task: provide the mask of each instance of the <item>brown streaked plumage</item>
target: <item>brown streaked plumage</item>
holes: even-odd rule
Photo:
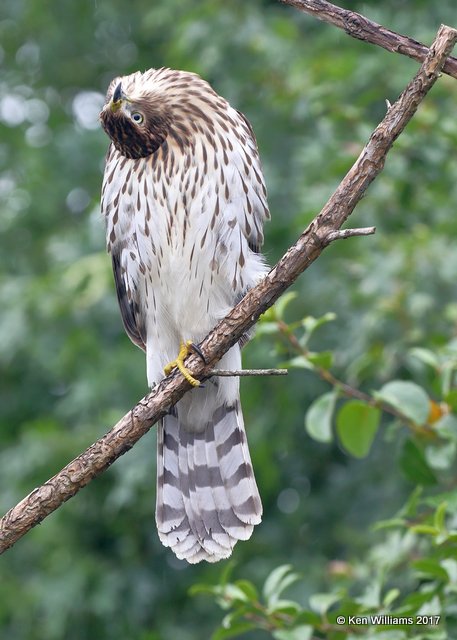
[[[176,357],[181,341],[191,340],[196,344],[267,271],[259,250],[263,242],[263,224],[269,216],[264,183],[254,134],[246,118],[195,74],[167,69],[151,70],[112,80],[100,120],[111,141],[106,161],[101,207],[106,221],[108,250],[111,254],[118,298],[125,329],[131,340],[146,352],[148,382],[151,387],[162,379],[164,366]],[[194,563],[203,559],[212,562],[229,557],[237,540],[247,540],[261,519],[262,507],[251,464],[239,398],[239,383],[237,378],[215,378],[186,394],[158,426],[157,485],[156,519],[160,540],[180,557]],[[241,364],[240,345],[236,345],[221,359],[220,368],[237,369]]]

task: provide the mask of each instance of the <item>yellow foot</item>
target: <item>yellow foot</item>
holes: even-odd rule
[[[196,387],[200,385],[200,382],[192,376],[188,369],[185,367],[184,362],[185,358],[194,350],[192,341],[188,340],[187,342],[180,342],[180,348],[179,353],[177,358],[169,363],[164,367],[164,372],[167,376],[174,368],[178,368],[179,370],[185,378],[191,385]]]

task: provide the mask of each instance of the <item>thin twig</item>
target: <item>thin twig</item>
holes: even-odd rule
[[[208,373],[208,377],[216,376],[223,377],[233,377],[256,376],[283,376],[288,375],[288,369],[254,369],[232,370],[211,369]]]
[[[366,189],[381,171],[387,154],[393,143],[413,116],[418,106],[438,78],[441,69],[457,38],[457,31],[442,25],[423,65],[378,126],[357,160],[320,213],[265,278],[244,297],[199,345],[205,361],[195,354],[186,359],[186,365],[197,379],[203,379],[221,358],[255,323],[258,319],[320,254],[328,244],[328,235],[341,227],[365,193]],[[9,548],[28,531],[110,466],[117,458],[131,448],[191,387],[182,375],[174,371],[161,382],[107,433],[66,466],[52,478],[34,490],[0,520],[0,553]]]
[[[284,4],[290,5],[323,21],[333,25],[343,30],[353,38],[371,43],[381,47],[391,52],[407,56],[420,62],[424,61],[429,51],[427,46],[413,39],[386,28],[356,12],[348,10],[333,4],[325,0],[278,0]],[[457,57],[448,57],[443,66],[443,72],[457,79]]]
[[[325,368],[315,365],[313,369],[318,376],[333,387],[339,390],[346,398],[359,400],[372,407],[377,408],[387,413],[400,420],[414,431],[424,433],[429,433],[429,430],[418,426],[407,416],[395,407],[382,400],[375,398],[367,393],[357,388],[352,386],[336,377],[332,372]],[[296,336],[284,321],[280,320],[277,323],[279,333],[285,338],[296,353],[308,357],[309,353],[306,348],[303,348]]]
[[[371,235],[375,233],[376,229],[375,227],[364,227],[366,228],[342,229],[338,230],[328,233],[327,239],[329,243],[339,239],[346,239],[351,237]]]

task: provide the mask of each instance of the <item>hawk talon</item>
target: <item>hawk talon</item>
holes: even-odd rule
[[[206,359],[202,351],[198,345],[190,341],[187,342],[188,347],[192,350],[200,357],[204,364],[208,364],[207,363]]]
[[[191,352],[191,351],[196,349],[197,353],[199,353],[199,349],[190,340],[185,342],[181,341],[180,344],[180,349],[177,358],[169,363],[164,368],[164,372],[167,376],[173,369],[178,368],[181,373],[190,384],[195,387],[200,386],[200,381],[194,378],[184,364],[184,361]]]

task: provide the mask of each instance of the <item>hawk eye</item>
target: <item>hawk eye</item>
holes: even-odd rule
[[[144,118],[142,114],[138,112],[134,112],[130,115],[132,119],[135,123],[140,124],[143,122]]]

